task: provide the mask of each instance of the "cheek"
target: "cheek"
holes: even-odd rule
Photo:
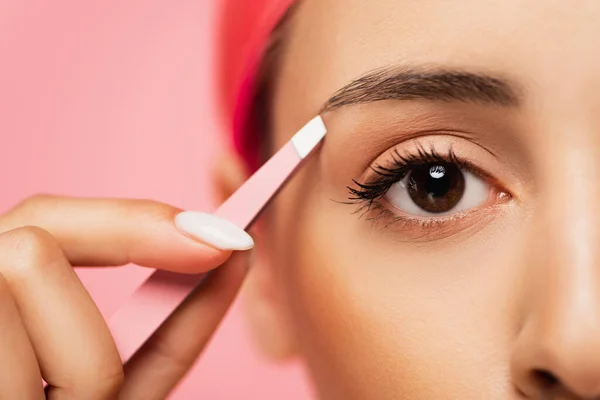
[[[433,245],[416,245],[394,239],[395,233],[387,233],[352,214],[353,207],[331,201],[326,187],[309,179],[315,174],[308,167],[281,194],[274,206],[272,224],[275,261],[274,268],[280,269],[290,319],[300,349],[324,398],[489,398],[507,390],[506,381],[512,328],[515,324],[518,295],[507,299],[506,293],[516,292],[512,286],[518,278],[516,236],[507,230],[493,237],[485,233],[503,231],[492,225],[460,245],[437,250]]]

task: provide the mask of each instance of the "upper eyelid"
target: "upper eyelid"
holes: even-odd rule
[[[398,147],[400,145],[395,146],[391,154],[392,159],[390,161],[396,164],[398,160],[402,160],[407,165],[420,165],[435,162],[450,162],[455,163],[461,167],[481,177],[489,180],[495,183],[498,182],[498,178],[491,173],[480,167],[474,163],[459,156],[458,157],[451,146],[447,152],[448,154],[441,153],[434,150],[427,152],[422,144],[417,142],[417,146],[418,152],[417,156],[422,158],[422,161],[417,160],[414,154],[409,156],[403,155],[399,152]],[[373,163],[370,168],[376,172],[379,170],[387,170],[388,168],[381,165],[381,163]],[[412,161],[409,157],[413,157]]]
[[[436,129],[432,129],[430,130],[421,130],[408,135],[404,135],[403,140],[397,142],[392,146],[392,150],[396,149],[408,142],[418,142],[425,138],[432,136],[440,136],[454,138],[469,142],[485,151],[487,153],[495,158],[499,157],[497,153],[487,146],[481,143],[476,142],[473,138],[474,134],[471,132],[458,130]],[[382,155],[387,153],[387,151],[375,156],[366,163],[370,166],[373,166]]]
[[[416,136],[410,137],[396,144],[392,147],[369,162],[369,168],[361,177],[359,181],[363,181],[367,180],[374,168],[381,164],[388,165],[393,164],[395,154],[415,155],[419,151],[409,150],[401,150],[407,143],[412,143],[411,147],[421,150],[426,153],[431,152],[427,149],[434,149],[438,156],[442,156],[440,161],[451,162],[455,162],[463,168],[496,186],[502,190],[513,195],[499,177],[485,168],[461,155],[459,151],[455,151],[455,147],[461,147],[457,142],[453,142],[448,145],[448,149],[442,151],[438,151],[437,146],[425,145],[424,142],[431,137],[440,137],[444,138],[457,139],[461,142],[467,143],[476,147],[491,156],[496,160],[500,159],[499,155],[490,148],[478,142],[474,142],[472,133],[454,130],[444,130],[436,129],[429,131],[422,131]],[[453,158],[448,156],[453,154]]]

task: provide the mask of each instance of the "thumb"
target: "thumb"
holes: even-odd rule
[[[235,252],[223,266],[211,272],[204,282],[161,327],[125,366],[125,384],[121,392],[120,400],[133,399],[164,399],[191,367],[214,333],[235,298],[248,271],[250,252]]]

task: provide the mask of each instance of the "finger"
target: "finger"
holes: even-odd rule
[[[0,324],[2,331],[0,338],[0,399],[45,399],[41,381],[41,376],[33,348],[6,280],[0,274]]]
[[[190,368],[209,340],[234,300],[248,269],[248,252],[235,253],[225,265],[212,272],[205,282],[150,339],[142,348],[125,366],[125,384],[122,389],[120,399],[125,400],[143,399],[152,400],[164,399]]]
[[[49,399],[101,399],[114,398],[123,380],[122,366],[118,352],[103,318],[51,235],[39,228],[20,228],[0,235],[0,252],[3,256],[0,262],[0,271],[5,278],[17,305],[38,361],[42,376],[50,386]]]
[[[242,231],[224,232],[226,241],[211,245],[195,240],[178,230],[174,222],[176,216],[182,211],[166,204],[144,200],[82,199],[47,196],[36,196],[18,206],[0,219],[0,232],[27,225],[38,226],[51,233],[58,241],[70,263],[75,266],[114,266],[132,263],[148,267],[179,272],[199,273],[208,271],[222,264],[231,254],[231,249],[245,249],[252,246],[252,240]],[[214,220],[208,228],[213,231],[220,229],[222,234],[224,222],[219,226],[213,225],[219,221]]]

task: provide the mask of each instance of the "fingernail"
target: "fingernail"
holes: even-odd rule
[[[175,224],[178,229],[185,234],[217,248],[224,250],[246,250],[250,249],[254,246],[254,242],[252,238],[249,234],[232,223],[215,215],[199,212],[186,211],[179,214],[175,217]]]

